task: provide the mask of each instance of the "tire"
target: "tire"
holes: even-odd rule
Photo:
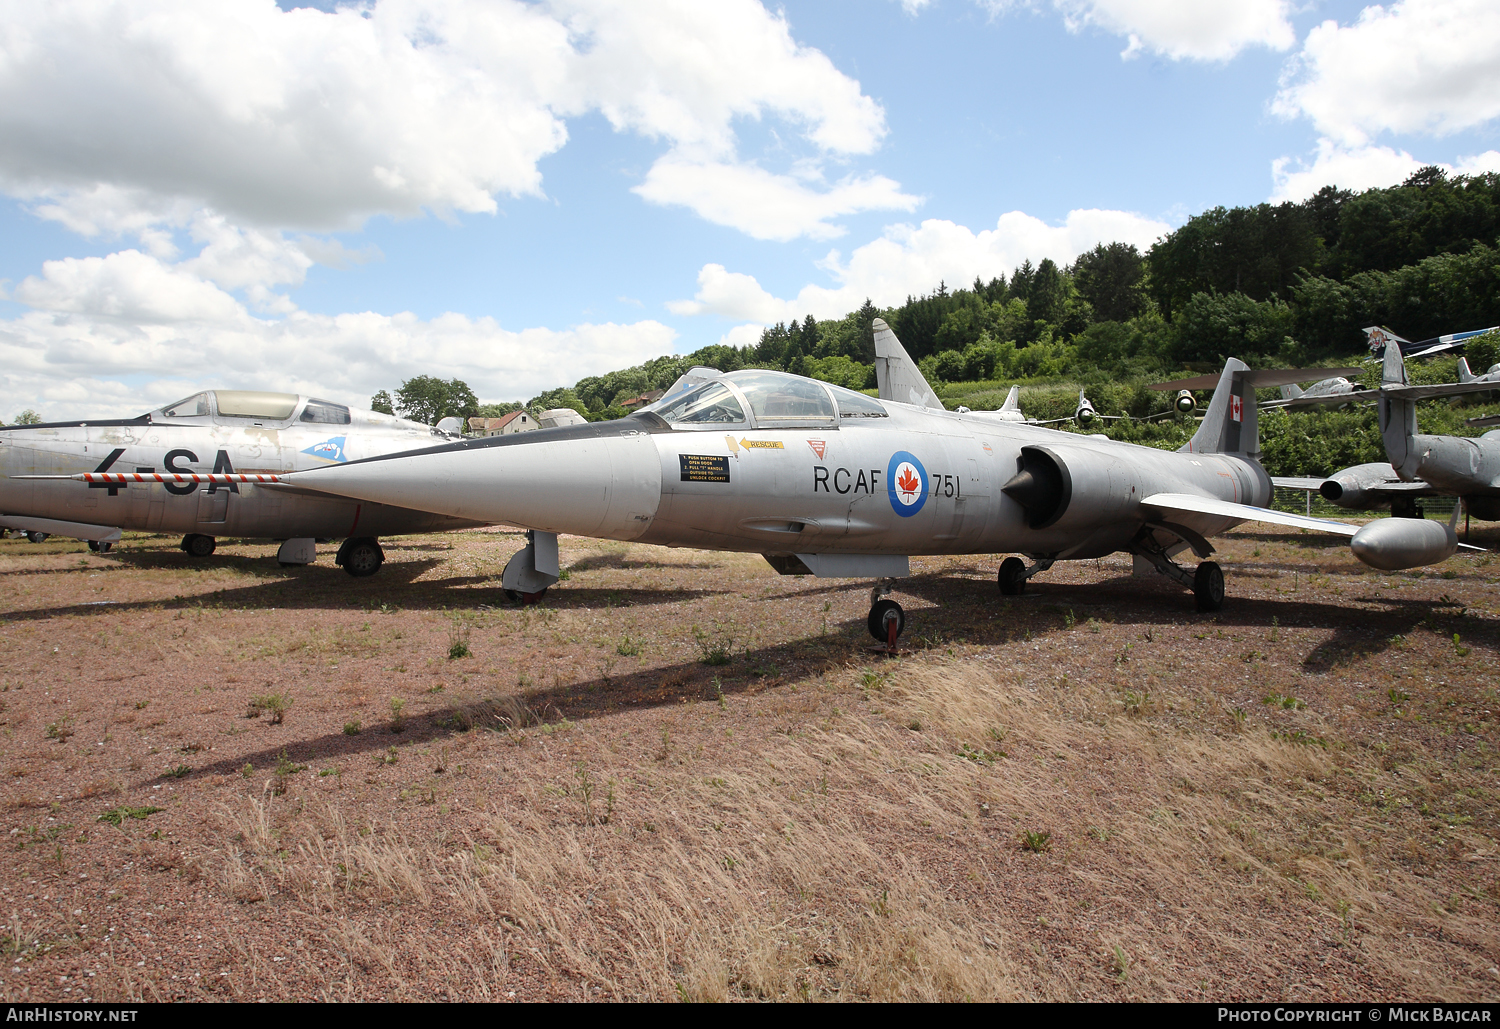
[[[87,541],[88,548],[92,551],[98,553],[108,553],[112,549],[113,543],[109,541],[99,542],[101,541]]]
[[[1197,609],[1201,612],[1211,612],[1221,610],[1225,596],[1224,576],[1219,565],[1211,560],[1198,564],[1194,577],[1194,593],[1197,604]]]
[[[384,561],[383,550],[376,539],[367,537],[347,540],[341,549],[338,560],[348,574],[354,577],[367,577],[378,572]]]
[[[535,604],[545,597],[548,591],[545,587],[540,591],[528,593],[510,589],[503,590],[506,597],[516,603],[524,605]]]
[[[998,571],[998,581],[1000,592],[1004,595],[1011,596],[1023,593],[1026,585],[1025,564],[1020,558],[1011,557],[1003,561]]]
[[[185,536],[180,546],[189,556],[196,558],[205,558],[211,556],[216,551],[216,541],[215,537],[194,533]]]
[[[48,533],[37,531],[27,531],[25,535],[28,540],[34,544],[40,544],[50,537]]]
[[[872,605],[867,620],[867,627],[872,637],[881,643],[889,642],[885,621],[888,612],[894,612],[896,620],[896,633],[898,637],[904,629],[905,622],[903,609],[893,601],[883,599],[877,601]]]

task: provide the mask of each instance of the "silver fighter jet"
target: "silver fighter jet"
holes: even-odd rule
[[[196,558],[213,554],[218,536],[284,539],[277,558],[286,566],[313,562],[316,539],[344,538],[336,562],[356,577],[375,573],[385,558],[377,537],[386,534],[438,531],[481,523],[420,508],[404,508],[274,484],[277,473],[339,465],[462,438],[416,422],[291,393],[210,390],[130,419],[0,427],[0,527],[27,532],[33,539],[58,534],[88,541],[92,549],[108,550],[124,530],[184,533],[181,548]]]
[[[303,488],[460,519],[508,524],[531,530],[532,542],[511,560],[502,586],[533,599],[559,579],[556,533],[761,554],[780,573],[884,580],[909,573],[909,555],[1014,552],[998,568],[1000,592],[1013,595],[1055,562],[1128,552],[1193,591],[1203,611],[1221,607],[1225,581],[1207,538],[1250,519],[1350,535],[1356,556],[1384,568],[1396,552],[1410,566],[1442,561],[1458,546],[1451,527],[1386,518],[1376,530],[1267,510],[1272,482],[1259,464],[1255,388],[1308,378],[1307,373],[1253,371],[1237,359],[1227,361],[1199,430],[1179,453],[945,410],[887,326],[876,320],[877,375],[886,401],[775,370],[703,373],[707,381],[673,389],[655,405],[620,420],[462,442],[291,473],[279,479]],[[874,590],[868,624],[872,635],[893,645],[905,617],[883,584]],[[1194,570],[1172,559],[1190,548],[1202,561]]]

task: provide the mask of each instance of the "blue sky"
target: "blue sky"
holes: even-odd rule
[[[1396,182],[1424,163],[1471,171],[1500,169],[1500,15],[1493,4],[1407,0],[1386,7],[1277,0],[1039,0],[1033,4],[958,0],[793,3],[561,0],[540,4],[386,0],[331,12],[242,0],[213,5],[77,2],[11,6],[0,87],[0,345],[9,416],[27,406],[54,417],[134,413],[203,386],[304,390],[355,404],[420,372],[462,377],[486,400],[516,399],[669,351],[757,338],[760,325],[794,316],[838,317],[869,295],[881,304],[1046,257],[1064,261],[1096,243],[1122,239],[1142,247],[1203,208],[1302,197],[1329,181],[1355,189]],[[61,80],[58,67],[90,69]]]

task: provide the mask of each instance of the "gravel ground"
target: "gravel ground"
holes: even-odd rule
[[[519,533],[474,531],[390,540],[381,574],[355,581],[333,566],[331,546],[309,568],[280,569],[271,546],[228,542],[199,562],[164,537],[134,536],[103,557],[69,541],[0,541],[0,835],[7,841],[0,885],[0,993],[7,1001],[150,999],[1495,999],[1497,994],[1496,648],[1498,565],[1485,553],[1412,573],[1376,574],[1314,535],[1237,531],[1218,540],[1230,598],[1219,615],[1197,615],[1189,595],[1160,577],[1134,578],[1124,557],[1054,567],[1015,599],[997,594],[994,557],[917,559],[895,595],[909,615],[900,658],[870,652],[867,583],[778,577],[758,558],[563,538],[566,577],[535,607],[511,605],[498,585]],[[1500,529],[1482,529],[1474,542],[1500,547]]]

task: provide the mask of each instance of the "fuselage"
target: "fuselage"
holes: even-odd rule
[[[279,473],[330,465],[426,446],[440,440],[427,425],[292,394],[209,391],[133,419],[0,427],[0,515],[51,519],[141,531],[270,538],[367,536],[440,530],[476,524],[425,510],[405,510],[339,496],[323,496],[239,483],[226,486],[156,483],[105,486],[75,481],[15,478],[32,475],[64,475],[93,471],[214,472]]]
[[[669,407],[613,422],[472,441],[293,474],[291,482],[344,495],[538,530],[697,548],[766,553],[942,554],[1012,552],[1087,559],[1125,548],[1152,517],[1140,502],[1155,493],[1183,493],[1261,507],[1270,498],[1270,480],[1254,459],[1230,454],[1177,453],[966,413],[936,411],[868,397],[779,372],[737,372],[723,377],[724,402],[681,411]],[[1207,537],[1237,523],[1237,518],[1181,514],[1175,521]],[[1005,488],[1026,467],[1049,469],[1048,487],[1007,493]]]

